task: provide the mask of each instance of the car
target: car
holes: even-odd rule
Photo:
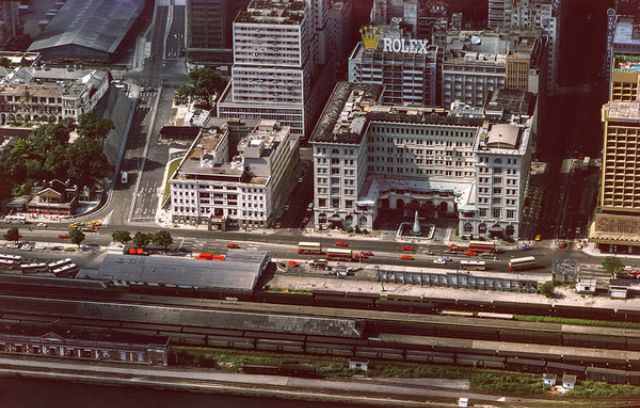
[[[290,206],[288,204],[284,206],[284,212],[290,211],[289,210]]]
[[[237,244],[232,242],[233,243],[231,243],[226,244],[226,247],[230,249],[237,249],[241,247]]]
[[[402,247],[402,251],[412,252],[416,250],[415,249],[413,246],[409,245],[405,245]]]
[[[478,256],[478,252],[471,250],[465,250],[463,254],[467,256]]]
[[[451,251],[463,251],[466,249],[463,247],[455,244],[452,244],[448,246]]]
[[[538,234],[536,236],[535,234],[534,240],[537,241],[541,241],[541,236],[542,235]]]
[[[62,234],[58,234],[57,237],[59,239],[68,239],[70,238],[70,234],[66,233],[60,233]]]
[[[400,257],[401,260],[415,260],[415,256],[406,254],[402,255]]]
[[[275,228],[278,229],[282,228],[281,227],[281,223],[279,222],[278,222],[275,224]]]
[[[439,257],[434,259],[433,258],[433,263],[441,265],[447,264],[447,260],[443,257]]]
[[[484,258],[496,258],[496,257],[495,253],[485,252],[483,253],[481,253],[477,256]]]
[[[47,228],[48,226],[49,225],[43,222],[40,222],[36,224],[38,226],[36,227]]]
[[[297,179],[298,183],[302,183],[303,181],[303,177],[300,177]]]
[[[349,243],[348,243],[344,241],[336,241],[335,244],[336,246],[343,247],[349,247]]]
[[[371,251],[361,251],[360,253],[364,255],[370,256],[368,257],[374,256],[374,253]]]

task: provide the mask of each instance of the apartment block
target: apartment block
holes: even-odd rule
[[[171,216],[173,222],[197,224],[206,224],[212,229],[224,229],[233,223],[243,226],[266,226],[272,221],[281,207],[286,203],[298,161],[298,138],[293,135],[290,128],[271,120],[261,120],[247,132],[247,124],[242,121],[213,118],[203,128],[181,162],[175,174],[170,180],[171,192]]]
[[[611,54],[610,90],[609,99],[612,101],[633,101],[640,100],[640,95],[638,91],[640,88],[640,19],[626,16],[618,16],[616,21]]]

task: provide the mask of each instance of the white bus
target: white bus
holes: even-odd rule
[[[461,269],[466,270],[475,270],[479,271],[486,270],[486,263],[485,261],[473,260],[461,260],[460,263]]]
[[[332,259],[337,259],[352,260],[353,258],[353,251],[349,249],[339,248],[329,248],[326,250],[326,254],[327,258]]]
[[[70,263],[57,268],[52,270],[52,274],[59,275],[67,273],[76,272],[78,269],[77,265],[73,263]]]
[[[22,261],[22,257],[18,255],[0,254],[0,260],[4,260],[13,261],[19,263]]]
[[[71,263],[73,261],[69,258],[65,258],[67,259],[62,259],[48,264],[49,270],[53,271],[53,270],[61,267],[64,265]]]
[[[15,261],[3,259],[0,259],[0,270],[5,270],[3,271],[11,270],[15,270],[19,269],[19,263]]]
[[[8,215],[4,217],[4,223],[21,224],[26,224],[27,222],[26,218],[25,216],[15,215]]]
[[[300,254],[315,254],[319,255],[323,254],[322,247],[321,243],[317,242],[299,242],[298,244],[297,253]]]
[[[527,257],[515,258],[510,259],[508,267],[510,272],[516,270],[530,268],[536,265],[536,259],[532,255]]]
[[[47,264],[45,263],[32,263],[30,264],[24,264],[20,266],[21,272],[25,274],[32,273],[39,273],[48,272],[49,268]]]

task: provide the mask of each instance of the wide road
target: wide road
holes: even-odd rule
[[[257,249],[270,252],[273,258],[290,259],[313,259],[319,257],[310,255],[305,256],[295,253],[298,241],[320,242],[327,247],[335,247],[336,239],[315,237],[302,237],[297,229],[295,234],[284,231],[278,234],[267,234],[240,232],[220,232],[200,230],[176,230],[171,232],[176,246],[195,252],[206,252],[219,253],[227,251],[226,244],[230,242],[238,243],[241,248]],[[416,260],[410,261],[399,260],[399,256],[403,254],[402,243],[376,240],[346,240],[354,251],[369,250],[375,253],[366,263],[446,268],[458,269],[460,259],[471,259],[468,257],[447,255],[452,257],[453,261],[447,265],[435,265],[433,259],[442,255],[449,249],[440,243],[426,245],[414,244]],[[531,271],[532,276],[551,271],[552,261],[571,259],[580,264],[596,265],[601,263],[601,258],[592,257],[577,249],[567,249],[563,250],[540,247],[535,247],[528,251],[511,250],[497,255],[497,262],[486,258],[488,267],[494,271],[506,271],[507,260],[512,257],[535,256],[538,264],[542,268]],[[67,224],[45,229],[30,225],[30,230],[24,227],[20,230],[24,241],[60,243],[64,240],[57,238],[58,233],[67,232]],[[136,228],[109,225],[104,227],[97,233],[87,233],[85,244],[105,246],[111,242],[111,233],[115,230],[122,229],[129,230],[132,234],[137,231],[146,232],[156,232],[159,228],[152,226],[136,226]],[[623,263],[636,264],[637,260],[623,258]],[[0,223],[0,228],[8,225]]]

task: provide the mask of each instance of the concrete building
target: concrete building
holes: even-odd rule
[[[512,12],[513,12],[514,0],[488,0],[488,27],[494,29],[502,27],[506,27],[510,25],[510,20]]]
[[[144,0],[67,0],[50,22],[29,47],[29,51],[36,51],[41,53],[44,59],[69,59],[96,60],[108,62],[118,50],[123,40],[137,20],[144,7]]]
[[[548,38],[548,47],[546,67],[548,75],[546,83],[546,89],[549,95],[554,94],[557,87],[559,69],[560,47],[560,29],[562,10],[562,0],[514,0],[513,7],[511,14],[511,27],[521,29],[540,29]]]
[[[640,142],[640,101],[611,101],[602,108],[602,119],[604,131],[604,140],[599,202],[598,206],[600,211],[596,213],[595,220],[591,227],[589,238],[603,250],[610,252],[640,253],[640,224],[638,220],[640,213],[640,161],[637,154],[637,147]]]
[[[186,0],[186,25],[188,29],[186,54],[189,62],[194,64],[215,65],[231,65],[233,61],[233,48],[232,25],[236,15],[248,5],[249,0]]]
[[[154,366],[167,366],[169,357],[170,341],[168,337],[137,334],[114,330],[88,330],[84,328],[70,326],[63,321],[59,321],[50,325],[22,324],[3,324],[0,328],[0,354],[9,355],[29,356],[34,357],[39,356],[71,360],[92,361],[103,363],[112,363]]]
[[[349,58],[349,81],[353,83],[384,85],[383,102],[394,104],[436,106],[439,102],[439,78],[438,51],[437,47],[429,45],[426,40],[415,40],[406,38],[397,21],[384,27],[368,27],[362,30],[363,41],[358,43]]]
[[[275,120],[291,129],[292,134],[301,137],[310,134],[318,114],[335,80],[335,61],[332,53],[327,53],[324,47],[328,46],[325,29],[327,19],[323,1],[290,0],[267,1],[263,0],[252,0],[246,10],[240,12],[233,24],[234,46],[234,61],[231,80],[222,95],[218,107],[218,117],[257,118]]]
[[[335,226],[350,228],[371,229],[378,218],[383,219],[389,214],[402,215],[412,214],[417,210],[422,216],[458,218],[460,235],[518,237],[520,215],[528,180],[528,165],[531,153],[530,127],[533,121],[532,112],[522,115],[510,115],[493,119],[459,117],[437,108],[424,108],[382,104],[383,90],[382,86],[338,83],[311,140],[313,146],[315,187],[314,204],[314,221],[316,228]]]
[[[19,1],[5,1],[0,3],[0,49],[3,49],[13,37],[17,36],[20,32],[20,19],[18,7],[19,5]]]
[[[471,106],[483,106],[489,93],[502,88],[515,89],[538,94],[541,78],[545,78],[544,68],[545,42],[538,30],[505,30],[500,32],[486,31],[448,31],[442,71],[442,105],[448,108],[453,101],[459,101]]]
[[[626,16],[618,16],[616,20],[611,51],[609,94],[610,101],[631,101],[640,100],[640,95],[638,91],[640,88],[640,19]]]
[[[354,2],[351,0],[334,0],[331,4],[331,8],[328,14],[331,42],[334,46],[335,55],[335,59],[337,66],[336,71],[340,73],[347,70],[349,56],[353,49],[353,47],[356,42],[356,31],[353,26],[355,17]]]
[[[228,223],[235,222],[242,226],[264,226],[270,223],[287,200],[298,159],[298,138],[293,135],[290,128],[269,120],[262,120],[244,137],[236,137],[232,131],[230,121],[218,120],[205,126],[189,149],[170,181],[171,191],[171,216],[173,222],[207,224],[212,228],[225,229]]]
[[[80,115],[91,112],[109,88],[109,72],[95,69],[57,68],[52,68],[44,66],[17,67],[0,80],[0,125],[7,125],[37,123],[54,123],[69,119],[76,121]]]

